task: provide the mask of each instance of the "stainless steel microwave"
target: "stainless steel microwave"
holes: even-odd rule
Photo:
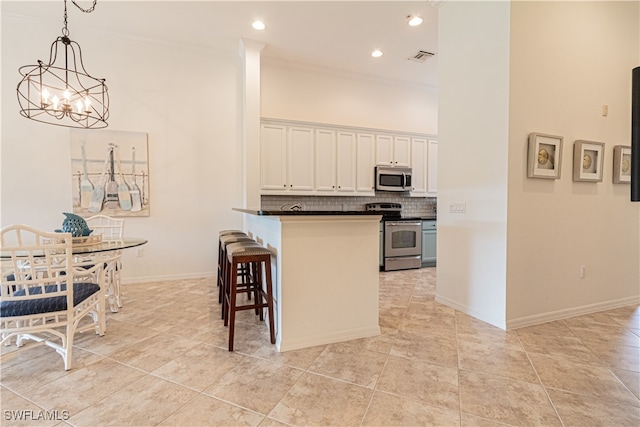
[[[379,191],[406,192],[411,190],[412,182],[412,169],[408,167],[375,166],[375,189]]]

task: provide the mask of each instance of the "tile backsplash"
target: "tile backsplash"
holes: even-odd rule
[[[303,210],[362,211],[364,212],[366,203],[398,203],[402,205],[402,215],[406,217],[422,217],[436,214],[437,199],[435,197],[431,198],[419,198],[405,197],[393,194],[381,194],[374,197],[350,196],[277,196],[261,195],[261,210],[288,210],[293,206],[299,204]]]

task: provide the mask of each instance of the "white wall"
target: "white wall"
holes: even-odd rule
[[[242,215],[230,210],[243,205],[242,188],[243,65],[239,51],[212,51],[131,38],[98,30],[76,19],[71,28],[71,38],[82,45],[86,67],[91,74],[106,79],[111,99],[109,129],[149,133],[151,213],[150,217],[126,219],[126,234],[149,239],[142,258],[134,257],[134,251],[124,252],[124,282],[215,274],[217,232],[222,228],[242,228]],[[0,225],[23,223],[50,230],[58,228],[64,218],[62,213],[72,210],[71,195],[69,129],[30,121],[19,116],[15,92],[19,77],[17,68],[47,58],[50,44],[60,32],[60,22],[26,20],[3,13],[2,18],[2,118]],[[262,116],[437,134],[437,101],[435,89],[403,85],[279,64],[264,64],[261,94]],[[50,16],[59,16],[58,2],[39,2],[37,6],[51,8]],[[248,147],[256,146],[256,141],[247,141]]]
[[[447,2],[439,11],[440,70],[438,283],[436,299],[498,326],[512,328],[638,302],[640,291],[640,205],[629,203],[629,185],[612,184],[612,159],[613,145],[630,145],[631,69],[640,63],[638,2],[531,2]],[[564,136],[561,180],[526,179],[527,135],[532,131]],[[578,139],[606,142],[604,183],[572,182],[573,142]],[[449,203],[467,201],[467,215],[447,213]],[[579,279],[580,266],[586,264],[586,278]],[[609,117],[601,116],[603,103],[609,106]]]
[[[403,84],[382,80],[355,76],[289,64],[284,64],[273,59],[265,57],[262,63],[262,116],[266,117],[353,126],[431,134],[438,134],[438,106],[437,91],[431,87]]]
[[[95,76],[106,78],[111,99],[109,129],[148,132],[149,138],[151,216],[126,220],[126,234],[148,238],[142,258],[134,257],[133,253],[124,253],[124,281],[142,281],[146,279],[210,275],[216,272],[217,231],[223,228],[241,227],[241,215],[231,211],[231,207],[241,205],[240,95],[240,58],[237,51],[227,52],[196,50],[186,46],[170,46],[149,41],[128,39],[73,24],[70,36],[82,46],[86,69]],[[48,58],[49,46],[60,32],[60,23],[24,21],[2,14],[2,57],[1,226],[22,222],[47,230],[58,229],[64,218],[62,213],[72,210],[71,192],[69,130],[28,120],[19,116],[15,89],[19,80],[18,67]],[[47,1],[38,7],[52,7],[51,16],[59,16],[59,3]]]
[[[509,148],[508,289],[507,317],[509,324],[516,325],[592,310],[592,306],[602,307],[637,302],[640,289],[640,204],[630,202],[630,185],[612,183],[613,149],[614,145],[630,145],[631,123],[631,70],[640,64],[639,22],[639,2],[514,2],[511,9],[511,87]],[[526,140],[529,132],[540,132],[564,136],[561,180],[526,179]],[[573,148],[575,139],[605,142],[604,178],[602,183],[572,182]],[[602,107],[605,103],[610,111],[608,117],[602,117]],[[579,278],[581,264],[586,266],[585,278]]]
[[[447,304],[497,326],[504,327],[506,305],[506,249],[507,195],[507,150],[509,107],[509,2],[448,2],[439,9],[439,96],[438,219],[438,280],[436,300]],[[466,214],[449,214],[450,203],[466,203]]]

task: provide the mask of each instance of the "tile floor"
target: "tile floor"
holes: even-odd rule
[[[2,425],[150,426],[155,425],[180,426],[241,425],[280,426],[340,425],[383,426],[419,425],[454,426],[639,426],[640,422],[640,309],[632,306],[506,332],[434,302],[436,268],[380,274],[380,336],[278,354],[269,342],[266,327],[249,312],[242,313],[238,322],[234,353],[226,351],[227,331],[220,320],[215,283],[203,279],[124,286],[124,307],[119,313],[109,314],[107,336],[81,335],[75,341],[73,369],[65,373],[61,358],[47,347],[33,343],[19,350],[2,348],[1,395]],[[33,418],[18,423],[13,411]],[[48,414],[53,420],[32,419]]]

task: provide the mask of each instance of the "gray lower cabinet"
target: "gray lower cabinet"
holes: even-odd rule
[[[422,220],[422,267],[435,266],[437,257],[436,255],[437,239],[436,231],[437,227],[437,220]]]

